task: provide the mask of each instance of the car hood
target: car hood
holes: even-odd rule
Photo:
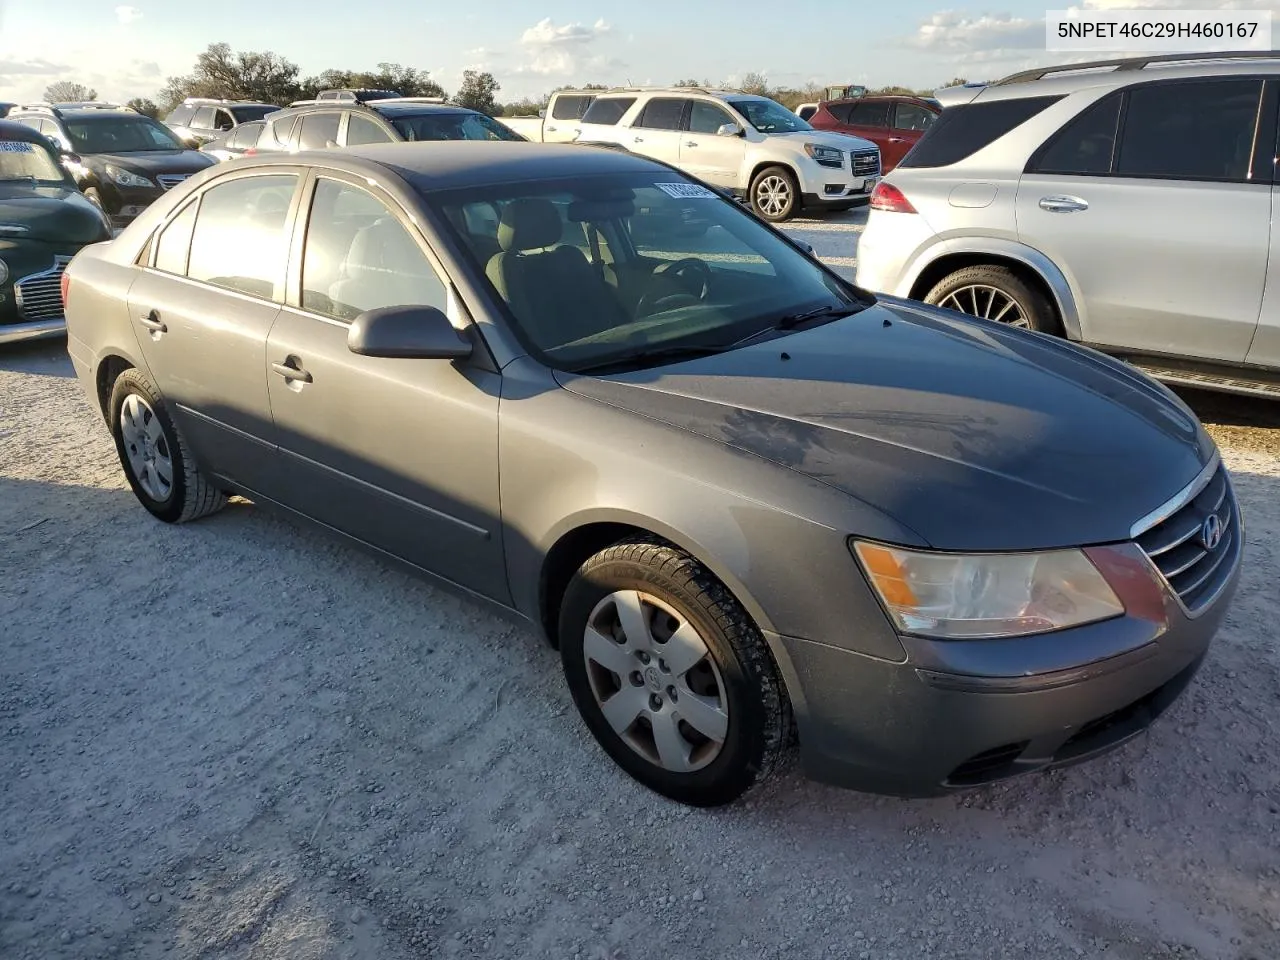
[[[1192,414],[1165,389],[1109,357],[1057,340],[900,302],[880,303],[858,314],[815,328],[709,357],[609,377],[558,375],[564,388],[740,449],[830,485],[892,517],[934,548],[958,550],[1019,550],[1128,540],[1132,525],[1188,485],[1213,455],[1213,444]]]
[[[864,138],[850,134],[832,131],[814,129],[810,131],[800,131],[770,134],[770,140],[776,139],[794,143],[797,149],[803,149],[804,143],[813,143],[848,151],[878,149],[875,143]]]
[[[0,239],[13,241],[36,240],[52,243],[84,244],[101,240],[109,232],[100,213],[78,190],[70,186],[41,186],[15,182],[0,183]]]
[[[159,151],[133,152],[117,154],[93,154],[84,158],[100,165],[110,164],[132,172],[150,176],[161,174],[193,174],[206,168],[215,162],[207,155],[195,150],[161,150]]]

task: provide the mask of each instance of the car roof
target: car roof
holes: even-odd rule
[[[443,114],[470,114],[479,112],[454,104],[434,104],[418,102],[390,101],[371,101],[363,106],[368,109],[391,116],[415,115],[436,113]]]
[[[141,118],[142,115],[130,110],[93,109],[78,109],[72,108],[64,109],[60,108],[61,119],[83,119],[95,117],[120,118]],[[37,112],[31,115],[42,115]]]
[[[682,175],[662,165],[630,153],[572,144],[550,144],[516,141],[417,141],[299,152],[295,154],[264,154],[239,163],[242,170],[249,165],[266,167],[299,164],[366,175],[383,168],[401,177],[423,193],[486,185],[560,179],[615,173],[666,172],[681,180]]]
[[[934,99],[907,94],[870,94],[859,97],[847,97],[828,101],[824,101],[824,105],[835,104],[845,104],[869,101],[903,101],[931,105],[938,105]]]

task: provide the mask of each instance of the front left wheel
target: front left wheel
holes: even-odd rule
[[[561,655],[570,691],[589,730],[611,758],[638,782],[675,801],[703,808],[731,803],[771,774],[785,755],[791,732],[791,712],[783,684],[761,633],[729,591],[694,558],[660,541],[638,540],[620,543],[595,555],[576,572],[564,595],[559,626]]]
[[[116,379],[109,402],[109,421],[120,461],[133,492],[144,507],[160,520],[172,523],[186,522],[214,513],[226,504],[226,496],[202,472],[192,457],[158,390],[140,370],[128,368]]]

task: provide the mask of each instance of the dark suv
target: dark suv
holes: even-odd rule
[[[433,98],[396,97],[367,102],[351,101],[319,101],[305,102],[267,116],[267,127],[256,145],[256,152],[306,150],[401,141],[489,140],[522,141],[526,139],[485,114]]]
[[[40,132],[61,152],[63,163],[87,198],[101,208],[118,227],[127,224],[168,189],[216,162],[214,158],[188,148],[162,124],[127,108],[106,104],[78,104],[58,106],[44,105],[21,106],[10,112],[8,119]]]
[[[211,140],[224,136],[244,123],[262,120],[266,115],[281,108],[277,105],[258,102],[197,98],[188,98],[171,112],[164,120],[165,125],[187,144],[198,147]]]

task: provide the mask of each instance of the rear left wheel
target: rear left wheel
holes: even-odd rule
[[[225,505],[226,497],[201,471],[191,455],[159,392],[146,376],[137,369],[127,369],[116,379],[109,402],[110,425],[121,464],[134,494],[146,509],[159,519],[173,523],[191,521],[215,512]]]
[[[565,593],[559,627],[562,659],[569,687],[589,730],[614,761],[640,783],[678,802],[696,806],[716,806],[732,802],[769,775],[784,756],[790,735],[791,713],[784,688],[762,635],[731,593],[695,559],[667,544],[639,539],[614,545],[593,557],[578,570]]]

